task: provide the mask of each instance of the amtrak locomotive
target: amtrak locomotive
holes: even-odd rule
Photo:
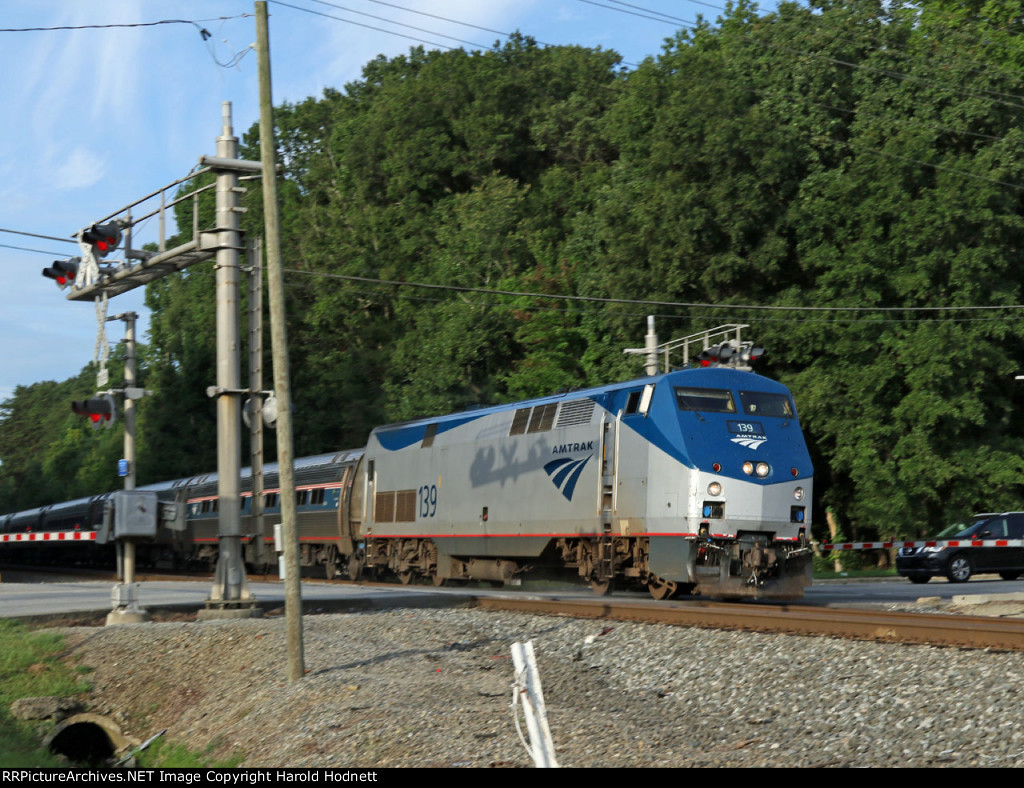
[[[297,460],[295,470],[302,565],[322,566],[328,577],[394,576],[404,583],[426,581],[439,585],[474,579],[515,585],[530,570],[569,569],[603,595],[615,587],[644,586],[659,600],[684,592],[727,598],[797,598],[810,583],[812,467],[790,392],[783,385],[742,369],[722,365],[669,372],[627,382],[373,429],[365,448]],[[177,504],[179,515],[165,518],[155,540],[137,545],[139,562],[213,563],[217,548],[217,478],[209,474],[146,487],[168,504]],[[76,554],[101,548],[94,541],[109,495],[1,516],[2,551],[59,550]],[[252,510],[252,481],[247,471],[242,479],[246,559],[255,564],[268,537],[258,533]],[[265,527],[280,521],[276,468],[271,465],[265,475]]]

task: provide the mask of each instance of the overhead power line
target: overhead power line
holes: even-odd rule
[[[196,27],[205,40],[210,37],[210,33],[200,26],[198,22],[205,22],[244,18],[252,16],[251,14],[242,14],[230,17],[219,17],[194,21],[176,19],[151,22],[95,24],[81,25],[54,26],[19,28],[0,28],[0,33],[44,32],[95,29],[132,28],[149,27],[172,24],[188,24]]]
[[[275,5],[287,7],[295,10],[365,28],[415,41],[448,50],[457,48],[451,45],[429,40],[368,24],[299,6],[279,0],[267,0]],[[453,37],[438,33],[431,34],[459,41]],[[483,49],[490,48],[482,45],[470,43],[471,45]],[[413,29],[418,29],[408,25],[401,25]]]
[[[710,304],[706,303],[614,298],[531,292],[414,282],[318,272],[299,269],[285,269],[285,272],[373,284],[507,296],[606,304],[622,304],[638,306],[722,310],[738,310],[780,312],[861,313],[908,313],[998,310],[1024,310],[1024,304],[1010,305],[941,306],[921,307],[892,307],[794,306],[743,304]]]
[[[776,315],[745,315],[738,309],[731,315],[740,322],[835,325],[879,325],[935,323],[942,324],[1013,323],[1024,321],[1024,313],[1014,313],[976,317],[928,317],[924,316],[906,317],[871,317],[859,316],[799,317]],[[454,304],[468,308],[509,310],[516,312],[557,312],[563,314],[593,317],[594,313],[580,306],[557,306],[549,304],[517,304],[492,300],[472,300],[464,299],[456,301],[440,297],[419,296],[408,293],[353,289],[348,293],[369,299],[393,299],[438,304]],[[646,309],[637,311],[621,310],[614,313],[616,317],[632,317],[642,318],[652,314],[660,320],[677,321],[699,321],[704,320],[718,322],[724,318],[697,312],[670,313]],[[292,269],[288,273],[304,275],[308,277],[333,276],[320,272]],[[306,282],[286,281],[286,288],[310,291]]]
[[[268,0],[268,2],[330,19],[405,38],[425,44],[451,50],[457,47],[428,40],[411,35],[378,27],[342,17],[299,6],[280,0]],[[445,38],[482,50],[489,50],[492,46],[469,41],[437,31],[428,30],[384,17],[353,10],[325,0],[307,0],[312,2],[379,20],[386,23]],[[513,33],[492,29],[456,19],[428,13],[379,0],[368,1],[392,7],[409,13],[421,15],[491,33],[507,38],[511,37]],[[542,46],[551,47],[558,45],[533,39]],[[635,67],[639,64],[620,60],[623,65]]]
[[[64,253],[18,246],[5,244],[0,244],[0,248],[37,253],[53,256],[62,256]]]

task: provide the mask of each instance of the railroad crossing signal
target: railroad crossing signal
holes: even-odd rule
[[[54,279],[60,287],[62,289],[71,284],[78,272],[79,267],[81,263],[81,258],[76,257],[61,261],[54,261],[52,266],[43,269],[42,273],[44,277]]]
[[[116,223],[111,222],[106,224],[95,224],[81,233],[81,241],[90,246],[96,259],[105,257],[119,246],[122,238],[121,227]]]
[[[90,419],[92,428],[111,427],[117,418],[117,405],[113,396],[106,394],[101,396],[81,401],[72,401],[72,411],[79,415],[86,416]]]
[[[752,343],[746,342],[740,343],[738,347],[733,342],[726,342],[706,349],[694,358],[701,367],[708,367],[714,365],[725,365],[748,369],[765,355],[765,349],[761,347],[755,347]]]
[[[721,344],[704,350],[697,356],[697,360],[702,367],[707,367],[713,364],[726,363],[731,359],[736,352],[730,343],[723,343]]]
[[[750,348],[743,350],[741,357],[744,363],[749,364],[753,364],[760,360],[765,354],[765,348],[751,346]]]

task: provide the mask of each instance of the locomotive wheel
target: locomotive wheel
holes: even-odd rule
[[[607,596],[611,594],[613,584],[611,578],[600,580],[593,576],[590,581],[593,593],[598,596]]]
[[[397,573],[399,580],[403,585],[407,585],[412,582],[413,574],[412,570],[404,570]]]
[[[431,576],[434,587],[441,587],[447,585],[447,578],[443,578],[435,571]]]
[[[664,580],[661,577],[651,576],[647,585],[650,595],[657,600],[664,600],[669,599],[678,591],[678,586],[675,582]]]

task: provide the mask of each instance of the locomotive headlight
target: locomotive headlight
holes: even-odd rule
[[[709,484],[707,490],[708,494],[713,497],[717,497],[721,496],[722,492],[722,485],[716,481]]]
[[[805,494],[805,490],[801,487],[797,487],[794,491],[794,498],[798,501],[803,500]]]
[[[761,478],[767,477],[770,473],[771,469],[768,464],[763,462],[759,462],[756,466],[755,471],[757,476]]]
[[[750,461],[745,461],[742,466],[743,472],[747,475],[753,475],[754,471],[754,463]]]

